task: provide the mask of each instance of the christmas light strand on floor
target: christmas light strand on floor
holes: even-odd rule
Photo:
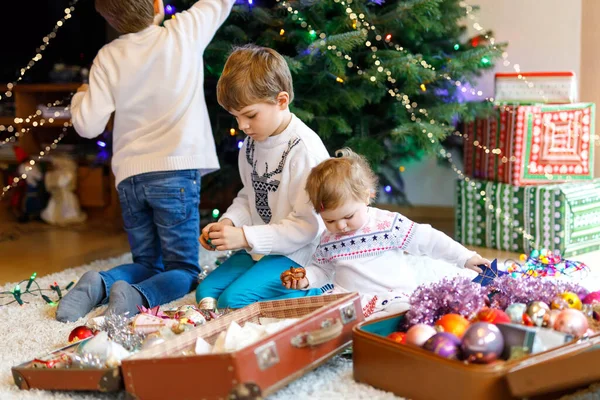
[[[72,16],[73,11],[75,10],[75,6],[79,0],[72,0],[68,7],[64,11],[65,15],[61,19],[57,21],[52,31],[42,39],[43,43],[40,47],[36,49],[36,54],[29,62],[26,67],[21,68],[19,77],[14,81],[8,84],[4,96],[8,98],[12,97],[14,87],[22,80],[24,76],[36,63],[42,59],[42,54],[48,47],[51,42],[51,40],[55,38],[58,31]],[[0,95],[0,100],[2,99],[2,95]]]
[[[13,181],[9,184],[3,187],[2,192],[0,195],[0,201],[4,200],[3,199],[10,190],[18,185],[20,181],[27,179],[27,172],[31,171],[36,163],[42,160],[49,153],[56,148],[59,142],[63,139],[68,128],[71,124],[69,122],[69,126],[63,127],[62,132],[53,142],[51,145],[45,147],[45,149],[39,152],[36,160],[32,159],[28,162],[29,164],[25,169],[24,173],[18,177],[13,178]]]
[[[37,274],[35,271],[28,279],[23,280],[16,284],[14,288],[10,291],[0,292],[0,307],[16,303],[20,305],[28,304],[28,301],[23,297],[28,296],[40,296],[49,306],[56,306],[63,296],[63,291],[66,292],[74,285],[74,282],[70,282],[63,290],[55,281],[53,285],[50,285],[50,289],[42,289],[36,280]],[[45,292],[55,292],[58,300],[53,300],[48,296],[42,293]],[[26,284],[24,283],[27,282],[24,291],[21,287]],[[5,301],[8,297],[9,301]]]

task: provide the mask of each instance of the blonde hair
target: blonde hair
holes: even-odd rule
[[[285,59],[275,50],[254,45],[247,45],[234,49],[227,60],[217,86],[217,100],[222,107],[229,111],[234,110],[238,111],[249,105],[265,102],[276,104],[278,93],[283,92],[288,92],[290,104],[294,97],[291,73]]]
[[[368,195],[369,202],[372,194],[376,191],[378,180],[366,159],[348,148],[336,151],[336,158],[331,158],[322,162],[312,169],[307,179],[305,189],[314,208],[319,213],[325,210],[332,210],[341,206],[349,200],[364,201]]]
[[[155,14],[154,4],[153,0],[95,0],[95,8],[111,26],[121,34],[136,33],[150,26],[153,22]]]

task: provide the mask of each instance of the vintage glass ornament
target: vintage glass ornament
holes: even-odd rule
[[[406,334],[405,332],[394,332],[390,334],[386,337],[398,343],[405,344]]]
[[[500,331],[496,325],[484,322],[478,322],[471,325],[464,334],[461,345],[462,354],[464,359],[472,363],[489,363],[498,359],[504,351],[504,339]]]
[[[523,315],[523,321],[525,325],[532,326],[544,327],[548,326],[550,317],[550,310],[549,306],[545,303],[540,301],[533,301],[527,304],[526,312]]]
[[[437,333],[436,329],[429,325],[423,324],[417,324],[409,328],[406,334],[405,340],[407,344],[411,344],[420,347],[430,338]]]
[[[509,305],[506,309],[506,313],[509,317],[511,321],[511,322],[520,324],[523,323],[523,314],[525,313],[527,306],[523,303],[514,303]]]
[[[450,313],[452,314],[447,314],[438,319],[435,323],[435,327],[438,331],[450,333],[461,339],[469,324],[470,324],[468,320],[461,315]]]
[[[588,321],[586,316],[580,311],[575,309],[566,309],[561,311],[557,317],[553,327],[556,330],[564,333],[573,335],[579,337],[585,334],[589,327]]]
[[[456,359],[460,358],[460,339],[454,335],[450,333],[444,332],[439,332],[430,338],[423,344],[423,348],[436,354],[442,357],[450,359]]]
[[[552,300],[550,304],[550,308],[553,310],[563,310],[569,308],[571,308],[567,300],[561,296],[557,294]]]
[[[585,296],[585,297],[582,302],[584,303],[582,304],[589,304],[600,303],[600,291],[595,291],[597,292],[592,292]]]
[[[478,312],[476,316],[473,320],[473,322],[486,322],[494,324],[503,323],[511,323],[511,318],[505,312],[499,309],[493,308],[484,308]]]
[[[86,326],[79,326],[75,328],[74,328],[69,335],[68,339],[69,343],[73,343],[94,336],[94,331],[88,327]]]
[[[558,295],[568,303],[569,308],[580,310],[582,309],[582,302],[578,295],[572,292],[565,292]]]

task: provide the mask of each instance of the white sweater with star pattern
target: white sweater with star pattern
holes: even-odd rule
[[[318,288],[333,283],[337,291],[359,292],[363,295],[380,295],[384,293],[394,293],[407,299],[420,283],[417,278],[415,268],[428,266],[422,262],[415,263],[416,257],[409,256],[427,256],[434,259],[443,260],[464,269],[466,261],[477,253],[469,250],[443,233],[426,224],[417,224],[400,214],[375,208],[368,207],[368,222],[352,236],[335,235],[328,232],[323,234],[311,265],[307,269],[307,277],[311,288]]]

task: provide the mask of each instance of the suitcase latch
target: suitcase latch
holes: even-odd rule
[[[340,314],[343,325],[345,325],[352,321],[356,320],[356,316],[355,307],[353,302],[350,303],[345,305],[340,308]]]
[[[277,351],[276,345],[274,341],[271,341],[261,346],[256,348],[254,352],[256,357],[258,366],[259,366],[260,370],[265,370],[279,363],[280,360]]]

